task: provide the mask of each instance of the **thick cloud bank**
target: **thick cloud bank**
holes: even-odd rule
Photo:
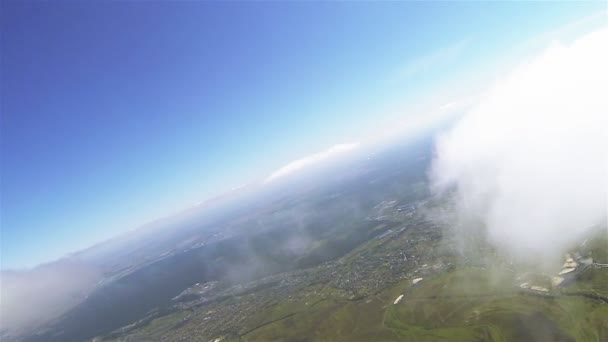
[[[488,239],[498,247],[515,256],[555,256],[569,246],[591,226],[606,219],[608,148],[608,29],[604,29],[586,35],[567,45],[555,43],[538,56],[516,68],[506,78],[494,85],[478,104],[461,118],[451,130],[437,139],[436,156],[431,174],[434,190],[456,189],[456,202],[461,217],[473,218],[483,223],[487,230]]]

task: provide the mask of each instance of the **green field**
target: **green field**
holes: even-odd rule
[[[512,278],[506,273],[502,275],[480,269],[461,269],[430,279],[426,279],[412,287],[408,279],[376,295],[354,301],[331,299],[324,300],[305,306],[294,304],[287,308],[278,305],[260,313],[258,317],[266,317],[268,322],[240,337],[245,341],[605,341],[608,337],[608,305],[595,302],[586,298],[570,296],[537,296],[517,291],[512,285]],[[393,301],[399,294],[404,294],[402,301],[394,306]]]

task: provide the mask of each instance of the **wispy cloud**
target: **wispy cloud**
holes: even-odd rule
[[[282,167],[271,174],[264,180],[264,184],[270,182],[278,178],[286,176],[305,168],[336,156],[352,150],[358,147],[360,143],[357,142],[353,143],[347,143],[335,145],[324,151],[299,159],[292,162]]]
[[[22,329],[28,330],[62,314],[81,301],[94,287],[101,278],[101,272],[94,266],[75,259],[66,258],[51,263],[40,265],[33,269],[24,271],[0,271],[0,277],[2,284],[2,294],[0,304],[0,330],[6,329],[11,334],[17,333]]]
[[[462,39],[441,48],[430,53],[408,61],[396,71],[393,81],[397,82],[406,79],[416,75],[428,72],[433,68],[439,65],[443,65],[454,60],[460,56],[468,45],[470,40],[468,39]]]

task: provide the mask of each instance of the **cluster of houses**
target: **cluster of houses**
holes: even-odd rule
[[[562,270],[558,273],[561,277],[561,275],[565,275],[571,273],[575,271],[578,265],[578,264],[569,254],[566,255],[566,260],[562,267]]]
[[[570,282],[574,280],[578,274],[584,270],[589,266],[593,265],[593,259],[590,257],[583,258],[579,252],[575,252],[574,255],[566,254],[566,258],[565,262],[562,267],[562,270],[558,274],[562,281],[556,285],[565,285]]]
[[[583,258],[579,252],[572,254],[566,254],[564,263],[561,271],[557,275],[551,277],[551,283],[554,288],[567,285],[576,279],[576,275],[583,271],[588,265],[593,265],[593,261],[591,257]],[[534,286],[526,282],[519,285],[523,289],[535,291],[541,293],[546,293],[550,291],[547,288],[539,286]]]

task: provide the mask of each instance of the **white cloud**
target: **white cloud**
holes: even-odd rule
[[[358,147],[360,143],[345,143],[335,145],[324,151],[299,159],[292,162],[282,167],[274,172],[265,179],[264,183],[270,182],[278,178],[286,176],[305,168],[354,149]]]
[[[479,219],[486,227],[490,241],[500,248],[514,255],[555,256],[593,225],[606,219],[608,136],[608,29],[604,28],[574,40],[569,46],[557,42],[528,62],[516,68],[503,80],[494,85],[478,104],[464,115],[452,130],[437,140],[437,154],[432,173],[435,189],[440,191],[456,186],[458,203],[462,216]]]

